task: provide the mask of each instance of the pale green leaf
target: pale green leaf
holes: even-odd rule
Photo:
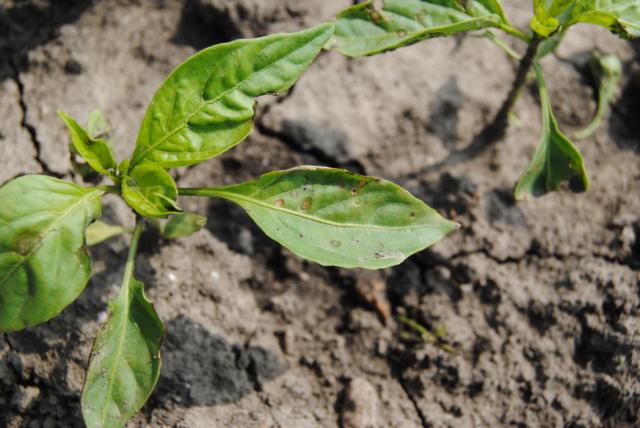
[[[115,157],[110,146],[105,140],[99,139],[93,139],[86,130],[79,125],[75,120],[62,111],[58,111],[59,116],[66,125],[69,131],[72,143],[75,149],[95,171],[105,175],[115,176],[117,165]]]
[[[536,196],[541,196],[549,192],[557,190],[561,183],[568,182],[571,190],[577,192],[582,192],[587,190],[589,186],[589,181],[582,156],[578,150],[573,144],[559,129],[552,111],[548,93],[542,72],[538,64],[534,63],[534,67],[540,92],[543,124],[543,134],[541,140],[532,160],[523,173],[515,188],[514,195],[516,199],[522,199],[526,193]]]
[[[398,264],[412,254],[436,242],[457,227],[456,223],[444,219],[435,211],[405,190],[390,182],[371,177],[366,177],[338,169],[311,167],[303,167],[284,171],[276,171],[263,175],[257,180],[237,185],[219,188],[184,190],[182,194],[223,197],[240,205],[266,234],[298,255],[324,265],[347,267],[381,268]]]
[[[139,233],[134,232],[134,240],[118,297],[109,303],[110,315],[97,336],[92,349],[89,366],[82,393],[81,401],[83,417],[88,428],[119,428],[144,405],[157,383],[161,366],[160,347],[165,334],[165,328],[145,294],[143,284],[133,277],[134,264],[137,241]]]
[[[89,115],[87,130],[89,136],[93,139],[107,138],[109,134],[109,126],[101,110],[97,109],[92,111]]]
[[[603,26],[623,38],[636,38],[640,37],[640,0],[576,0],[565,24],[567,26],[582,22]]]
[[[88,226],[86,232],[86,241],[88,246],[96,245],[118,235],[122,234],[127,232],[127,229],[123,228],[122,226],[112,225],[98,220]]]
[[[532,29],[545,38],[561,27],[565,29],[577,23],[587,23],[602,26],[610,30],[619,36],[625,38],[640,38],[640,1],[635,0],[534,0],[534,16],[531,22]]]
[[[12,180],[0,189],[0,279],[0,332],[12,331],[44,322],[54,317],[78,297],[91,276],[91,261],[85,250],[85,232],[87,225],[100,216],[103,190],[83,188],[71,183],[44,176],[25,176]]]
[[[176,199],[178,194],[175,182],[169,173],[161,167],[153,164],[143,164],[132,169],[130,175],[125,176],[122,182],[122,195],[125,200],[136,212],[145,217],[156,218],[178,213],[181,211],[177,204]]]
[[[376,54],[415,43],[428,38],[447,36],[462,32],[492,27],[505,29],[510,27],[498,0],[386,0],[381,10],[376,9],[372,0],[352,6],[338,14],[335,21],[336,25],[334,36],[328,47],[333,48],[348,56],[357,57]]]
[[[603,55],[596,51],[594,51],[589,62],[590,71],[595,82],[598,88],[598,105],[596,113],[591,123],[583,129],[575,134],[575,138],[582,139],[589,137],[599,126],[607,112],[608,108],[618,89],[622,76],[622,62],[614,55]]]
[[[253,126],[255,98],[263,94],[284,92],[289,89],[316,56],[332,34],[334,24],[324,24],[308,30],[296,33],[274,35],[256,39],[240,40],[214,46],[203,50],[188,59],[172,72],[155,94],[143,120],[130,167],[143,163],[152,163],[167,167],[176,167],[195,164],[220,154],[239,143],[248,135]]]
[[[194,213],[186,212],[171,217],[164,226],[162,233],[163,237],[167,239],[172,239],[189,236],[199,231],[206,223],[207,217]]]

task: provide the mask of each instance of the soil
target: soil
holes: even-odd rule
[[[147,405],[127,427],[640,427],[640,125],[640,47],[596,27],[576,26],[556,53],[543,61],[558,122],[569,134],[586,124],[595,110],[595,92],[584,63],[593,47],[620,56],[626,69],[622,88],[605,123],[592,138],[579,142],[593,185],[584,195],[564,191],[515,204],[510,190],[535,149],[541,129],[536,89],[530,84],[518,99],[514,119],[500,142],[478,148],[477,137],[490,122],[508,91],[516,67],[497,47],[482,38],[469,36],[432,40],[377,57],[353,60],[324,52],[288,94],[260,99],[255,130],[247,141],[214,160],[176,172],[181,187],[248,181],[264,172],[304,164],[338,165],[398,182],[464,227],[395,268],[375,272],[327,268],[299,259],[267,238],[240,209],[226,202],[185,199],[182,206],[208,215],[207,227],[192,237],[166,242],[150,233],[144,236],[137,271],[167,328],[161,380]],[[350,0],[192,0],[8,1],[0,6],[0,183],[20,175],[43,172],[82,182],[70,169],[65,128],[55,115],[59,108],[83,120],[93,108],[100,107],[112,124],[118,157],[128,156],[146,106],[164,76],[188,56],[209,44],[281,31],[294,31],[319,23],[350,4]],[[119,237],[91,249],[96,273],[81,298],[50,323],[0,337],[0,427],[82,427],[79,398],[90,346],[109,299],[116,294],[126,256],[127,238]],[[438,334],[436,343],[406,340],[397,317],[406,316]],[[107,221],[131,224],[133,218],[117,198],[107,198],[104,215]],[[506,2],[507,14],[521,27],[527,26],[530,1],[514,0]]]

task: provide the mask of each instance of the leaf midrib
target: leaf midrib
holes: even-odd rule
[[[410,38],[421,35],[432,33],[437,33],[458,25],[476,22],[480,22],[484,21],[494,26],[496,23],[486,17],[472,17],[469,19],[460,21],[455,23],[434,27],[429,27],[416,31],[408,31],[405,36],[399,36],[397,31],[385,31],[385,33],[371,36],[341,36],[337,35],[334,37],[348,41],[357,40],[372,40],[396,37],[400,39]],[[377,29],[382,27],[376,25]]]
[[[95,189],[79,199],[78,201],[71,205],[65,210],[64,210],[62,215],[54,219],[54,220],[43,232],[40,236],[40,238],[28,252],[23,257],[0,281],[0,287],[3,287],[18,268],[24,264],[41,246],[50,233],[63,223],[66,218],[77,208],[82,205],[87,201],[104,193],[101,189]]]
[[[340,223],[313,216],[286,208],[278,207],[250,197],[239,194],[222,191],[219,190],[211,193],[234,202],[242,201],[253,204],[275,211],[281,212],[306,219],[311,221],[336,227],[347,228],[355,228],[379,230],[405,230],[427,228],[439,228],[442,226],[435,224],[424,224],[412,226],[388,226],[370,225],[350,223]]]

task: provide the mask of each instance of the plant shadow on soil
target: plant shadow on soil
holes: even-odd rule
[[[27,55],[33,49],[48,42],[57,36],[57,30],[63,25],[76,21],[94,1],[88,0],[56,0],[49,2],[18,2],[12,7],[0,6],[0,82],[28,68]],[[71,73],[76,68],[76,64],[68,64]]]

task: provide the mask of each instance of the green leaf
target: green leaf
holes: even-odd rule
[[[589,62],[589,67],[593,78],[598,88],[598,105],[596,113],[591,123],[573,136],[578,139],[583,139],[589,137],[599,126],[607,112],[608,108],[618,89],[622,76],[622,62],[614,55],[603,55],[595,50]]]
[[[85,232],[87,225],[100,216],[103,190],[83,188],[71,183],[45,176],[25,176],[13,180],[0,188],[0,274],[0,332],[14,331],[44,322],[54,317],[78,297],[91,276],[91,262],[85,250]]]
[[[97,109],[91,112],[89,116],[87,128],[88,133],[92,139],[108,138],[109,132],[109,126],[101,110]]]
[[[121,226],[112,225],[101,221],[96,221],[89,225],[86,230],[86,242],[88,246],[96,245],[113,237],[127,232],[127,230]]]
[[[140,215],[151,218],[164,217],[171,214],[176,214],[181,211],[177,204],[176,200],[178,193],[175,182],[169,173],[161,167],[153,164],[145,164],[134,167],[129,175],[124,177],[122,184],[122,195],[126,202]]]
[[[523,199],[525,192],[537,196],[541,196],[549,192],[557,190],[562,182],[568,181],[571,190],[575,192],[582,192],[587,190],[589,186],[589,181],[582,156],[578,150],[572,143],[559,129],[551,108],[548,92],[540,66],[534,62],[534,67],[540,92],[543,124],[543,135],[531,162],[525,170],[515,188],[514,195],[516,199]]]
[[[461,32],[493,27],[506,29],[510,27],[499,2],[494,0],[385,0],[382,10],[377,10],[372,0],[369,0],[346,9],[337,15],[335,33],[329,47],[336,49],[345,55],[353,57],[372,55],[415,43],[428,38],[448,36]]]
[[[576,0],[565,24],[567,27],[576,23],[588,23],[603,26],[622,38],[636,38],[640,37],[640,1],[636,0]]]
[[[161,363],[160,356],[160,349],[165,333],[165,328],[145,294],[143,284],[133,277],[135,255],[141,227],[136,227],[120,292],[117,298],[109,303],[110,315],[97,336],[93,346],[89,366],[82,393],[81,401],[83,417],[88,428],[119,428],[144,405],[154,388],[159,377]]]
[[[289,89],[316,56],[333,32],[333,24],[324,24],[308,30],[296,33],[274,35],[256,39],[240,40],[214,46],[203,50],[188,59],[173,71],[157,91],[146,113],[139,132],[131,166],[135,166],[141,163],[152,163],[167,167],[179,167],[198,163],[220,154],[244,140],[253,127],[255,97],[265,94],[283,92]]]
[[[457,227],[456,223],[444,219],[435,211],[403,189],[390,182],[371,177],[361,176],[344,170],[318,167],[303,167],[284,171],[276,171],[263,175],[257,180],[237,185],[219,188],[181,190],[181,194],[222,197],[240,205],[266,234],[298,255],[324,265],[347,267],[381,268],[398,264],[412,254],[436,242]]]
[[[107,142],[101,139],[95,139],[72,118],[62,111],[58,111],[59,116],[67,126],[74,148],[86,161],[94,170],[104,175],[115,176],[117,165],[112,149]]]
[[[640,38],[640,1],[632,0],[534,0],[534,16],[531,22],[531,28],[543,37],[547,37],[560,28],[566,29],[572,25],[582,22],[603,26],[623,38]]]
[[[173,216],[169,219],[162,230],[163,237],[167,239],[172,239],[189,236],[199,231],[206,223],[207,217],[194,213],[187,212]]]

